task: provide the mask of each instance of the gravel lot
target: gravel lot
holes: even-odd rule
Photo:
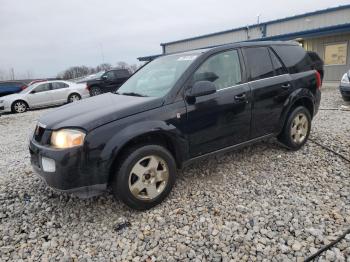
[[[0,119],[0,260],[87,261],[176,261],[180,260],[213,261],[302,261],[341,234],[350,227],[350,163],[309,141],[303,149],[297,152],[289,152],[273,141],[261,143],[193,165],[180,172],[175,188],[166,201],[152,210],[145,212],[131,211],[114,199],[110,193],[87,200],[81,200],[75,197],[55,192],[48,188],[32,173],[27,146],[28,137],[38,118],[47,109],[29,112],[19,115],[3,115]],[[330,110],[321,110],[313,123],[312,138],[350,158],[350,111]],[[318,261],[350,261],[350,234],[347,237],[320,257]],[[322,108],[338,108],[344,104],[337,89],[323,89]]]

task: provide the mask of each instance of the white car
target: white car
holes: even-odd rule
[[[0,112],[7,112],[22,113],[29,109],[33,108],[37,108],[58,105],[77,101],[81,99],[86,98],[90,96],[89,92],[86,87],[86,84],[78,84],[66,81],[54,80],[56,81],[48,81],[36,83],[28,87],[19,93],[6,96],[0,98]]]

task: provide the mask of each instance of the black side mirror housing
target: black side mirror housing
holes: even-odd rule
[[[215,93],[216,93],[216,87],[214,83],[209,81],[197,81],[189,91],[187,94],[188,97],[192,97],[193,98],[208,95]]]
[[[104,81],[108,80],[107,79],[107,76],[105,75],[104,75],[100,78]]]
[[[33,90],[29,93],[31,94],[35,94],[36,92],[37,91]]]

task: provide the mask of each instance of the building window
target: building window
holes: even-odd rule
[[[325,45],[325,65],[346,65],[347,63],[347,42],[344,43],[330,44]]]

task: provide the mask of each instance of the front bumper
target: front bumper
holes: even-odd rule
[[[47,185],[56,190],[61,192],[72,193],[82,198],[86,198],[98,195],[105,191],[107,187],[106,181],[103,181],[103,177],[90,172],[88,167],[85,166],[86,160],[84,156],[84,151],[82,147],[67,149],[56,149],[41,145],[32,139],[30,139],[29,149],[31,157],[31,163],[34,171],[45,181]],[[42,158],[54,160],[55,164],[54,172],[45,172],[43,166]]]
[[[350,84],[348,85],[340,85],[339,88],[341,95],[346,97],[350,97]]]

